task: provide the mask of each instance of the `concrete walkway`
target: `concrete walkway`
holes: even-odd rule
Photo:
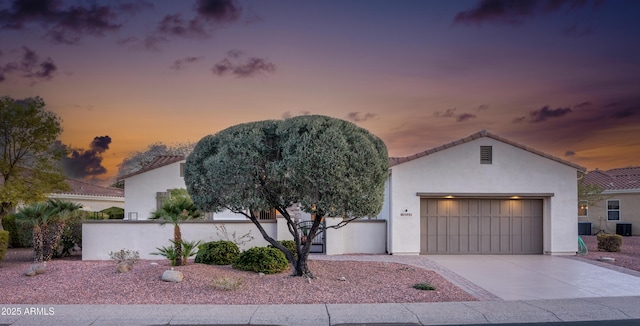
[[[0,315],[0,325],[178,325],[294,325],[325,326],[350,324],[354,325],[375,324],[412,325],[480,324],[503,323],[544,322],[609,320],[629,320],[640,324],[640,297],[603,297],[598,298],[519,301],[490,301],[435,303],[379,304],[256,305],[112,305],[100,306],[88,305],[40,306],[8,305],[1,306],[4,312],[21,308],[22,315],[17,316]],[[23,315],[26,310],[40,308],[42,314],[46,311],[47,315]]]
[[[556,299],[621,296],[640,296],[640,277],[631,275],[640,273],[624,273],[582,261],[565,257],[541,255],[530,255],[520,256],[516,255],[464,256],[442,255],[438,256],[429,256],[430,260],[484,289],[501,299],[506,300]]]
[[[472,302],[382,304],[253,305],[52,305],[48,306],[0,305],[0,325],[276,325],[333,325],[358,324],[432,325],[578,321],[591,320],[624,320],[640,324],[640,273],[626,270],[622,272],[564,257],[542,256],[400,256],[378,255],[355,255],[351,256],[313,256],[312,259],[381,261],[396,262],[435,270],[449,280],[475,296],[482,301]]]

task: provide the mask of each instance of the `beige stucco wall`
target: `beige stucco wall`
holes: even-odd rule
[[[169,239],[173,239],[173,226],[169,224],[161,225],[159,221],[129,221],[99,220],[84,222],[83,227],[83,245],[82,256],[83,260],[109,260],[109,253],[123,249],[138,250],[141,259],[165,259],[161,256],[151,255],[158,247],[170,245]],[[329,229],[326,238],[326,254],[348,254],[352,253],[373,254],[380,254],[385,253],[385,246],[386,232],[385,221],[366,220],[352,222],[339,229]],[[237,239],[248,233],[255,239],[240,246],[241,251],[256,246],[265,246],[269,244],[263,237],[255,225],[249,221],[228,221],[224,222],[204,221],[186,221],[180,224],[183,239],[189,241],[200,241],[205,242],[221,240],[227,240],[221,226],[226,230],[226,234],[233,242],[233,233]],[[293,239],[286,227],[286,223],[282,217],[272,221],[264,221],[260,223],[270,237],[278,240]],[[336,225],[342,218],[326,218],[327,225]]]
[[[157,247],[172,245],[169,240],[173,238],[174,225],[168,224],[162,225],[157,221],[121,221],[108,220],[104,221],[90,221],[83,223],[83,239],[82,260],[110,260],[108,253],[123,249],[138,250],[141,259],[164,259],[164,257],[150,254],[157,251]],[[224,225],[229,236],[234,232],[238,238],[250,232],[255,239],[239,247],[242,251],[255,246],[265,246],[269,243],[264,239],[255,225],[249,221],[231,221],[223,223],[218,223],[203,221],[186,221],[180,224],[183,240],[209,242],[209,241],[226,240],[222,231],[215,226]],[[276,222],[266,222],[262,224],[267,233],[272,236],[276,236]]]
[[[617,191],[604,191],[601,196],[607,198],[589,207],[587,217],[579,217],[578,222],[588,222],[592,223],[592,233],[594,234],[601,230],[612,234],[616,233],[616,223],[632,223],[632,235],[640,235],[640,189],[635,190]],[[620,221],[607,221],[606,200],[620,200]]]
[[[392,167],[387,190],[391,195],[385,205],[389,210],[389,251],[393,254],[418,254],[420,250],[420,199],[416,193],[471,194],[489,194],[494,193],[518,195],[524,198],[533,194],[553,194],[543,198],[544,212],[543,220],[544,238],[543,251],[547,254],[575,254],[577,247],[577,170],[570,166],[544,157],[488,137],[483,137],[473,141],[465,143],[416,159]],[[493,146],[493,164],[480,164],[480,146]]]

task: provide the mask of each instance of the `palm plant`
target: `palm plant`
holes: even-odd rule
[[[56,199],[45,202],[39,202],[23,208],[16,214],[16,218],[27,221],[33,226],[33,235],[34,261],[38,263],[47,261],[51,259],[59,243],[64,230],[66,221],[75,211],[79,210],[83,206],[70,202]]]
[[[182,260],[182,236],[180,228],[180,222],[191,219],[196,219],[202,217],[202,215],[197,209],[195,205],[185,190],[178,190],[172,192],[169,198],[165,199],[159,209],[151,213],[151,219],[157,219],[162,221],[161,225],[165,225],[167,223],[171,223],[174,227],[174,232],[173,247],[174,245],[173,265],[178,266],[182,265],[183,261]]]

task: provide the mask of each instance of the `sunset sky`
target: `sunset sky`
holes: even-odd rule
[[[233,0],[183,1],[138,1],[0,0],[0,93],[17,99],[40,96],[63,120],[62,142],[82,154],[100,144],[99,163],[107,172],[85,174],[86,178],[111,180],[124,156],[159,141],[167,144],[191,142],[235,124],[257,120],[277,119],[304,114],[321,114],[352,121],[383,139],[391,156],[407,156],[484,130],[584,166],[588,169],[640,166],[640,0],[548,0],[392,1],[362,0],[336,1]]]

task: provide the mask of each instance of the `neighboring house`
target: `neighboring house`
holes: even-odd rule
[[[69,179],[64,180],[70,187],[70,191],[49,194],[47,197],[53,199],[60,199],[80,204],[83,206],[82,210],[96,212],[109,208],[114,207],[124,208],[125,200],[124,191],[121,189],[110,187],[105,187],[92,184],[77,180]]]
[[[579,166],[487,132],[482,131],[465,138],[405,158],[392,158],[385,203],[379,218],[388,218],[388,251],[394,254],[575,254],[577,250],[577,177],[586,170]]]
[[[175,189],[186,188],[184,177],[184,165],[186,161],[185,156],[159,156],[143,168],[135,172],[120,177],[119,180],[124,181],[125,189],[125,219],[134,220],[147,220],[151,215],[151,213],[160,207],[163,199],[168,196],[170,190]],[[228,212],[214,213],[206,213],[207,219],[217,219],[232,220],[245,219],[244,216]]]
[[[463,139],[404,158],[390,158],[391,166],[387,182],[383,208],[377,218],[387,220],[387,252],[394,254],[574,254],[577,250],[577,178],[586,170],[582,167],[489,133],[483,130]],[[185,159],[181,156],[161,156],[140,171],[121,177],[126,182],[125,218],[147,219],[169,189],[186,187],[182,174]],[[221,219],[233,217],[223,215]],[[354,237],[349,241],[359,241]]]
[[[609,233],[618,233],[621,224],[631,225],[631,234],[636,235],[640,234],[640,167],[629,167],[625,168],[617,168],[604,171],[596,169],[587,173],[585,177],[585,183],[600,186],[603,190],[601,196],[601,200],[594,205],[588,206],[583,203],[579,203],[579,222],[587,222],[591,224],[593,234],[602,231]]]

